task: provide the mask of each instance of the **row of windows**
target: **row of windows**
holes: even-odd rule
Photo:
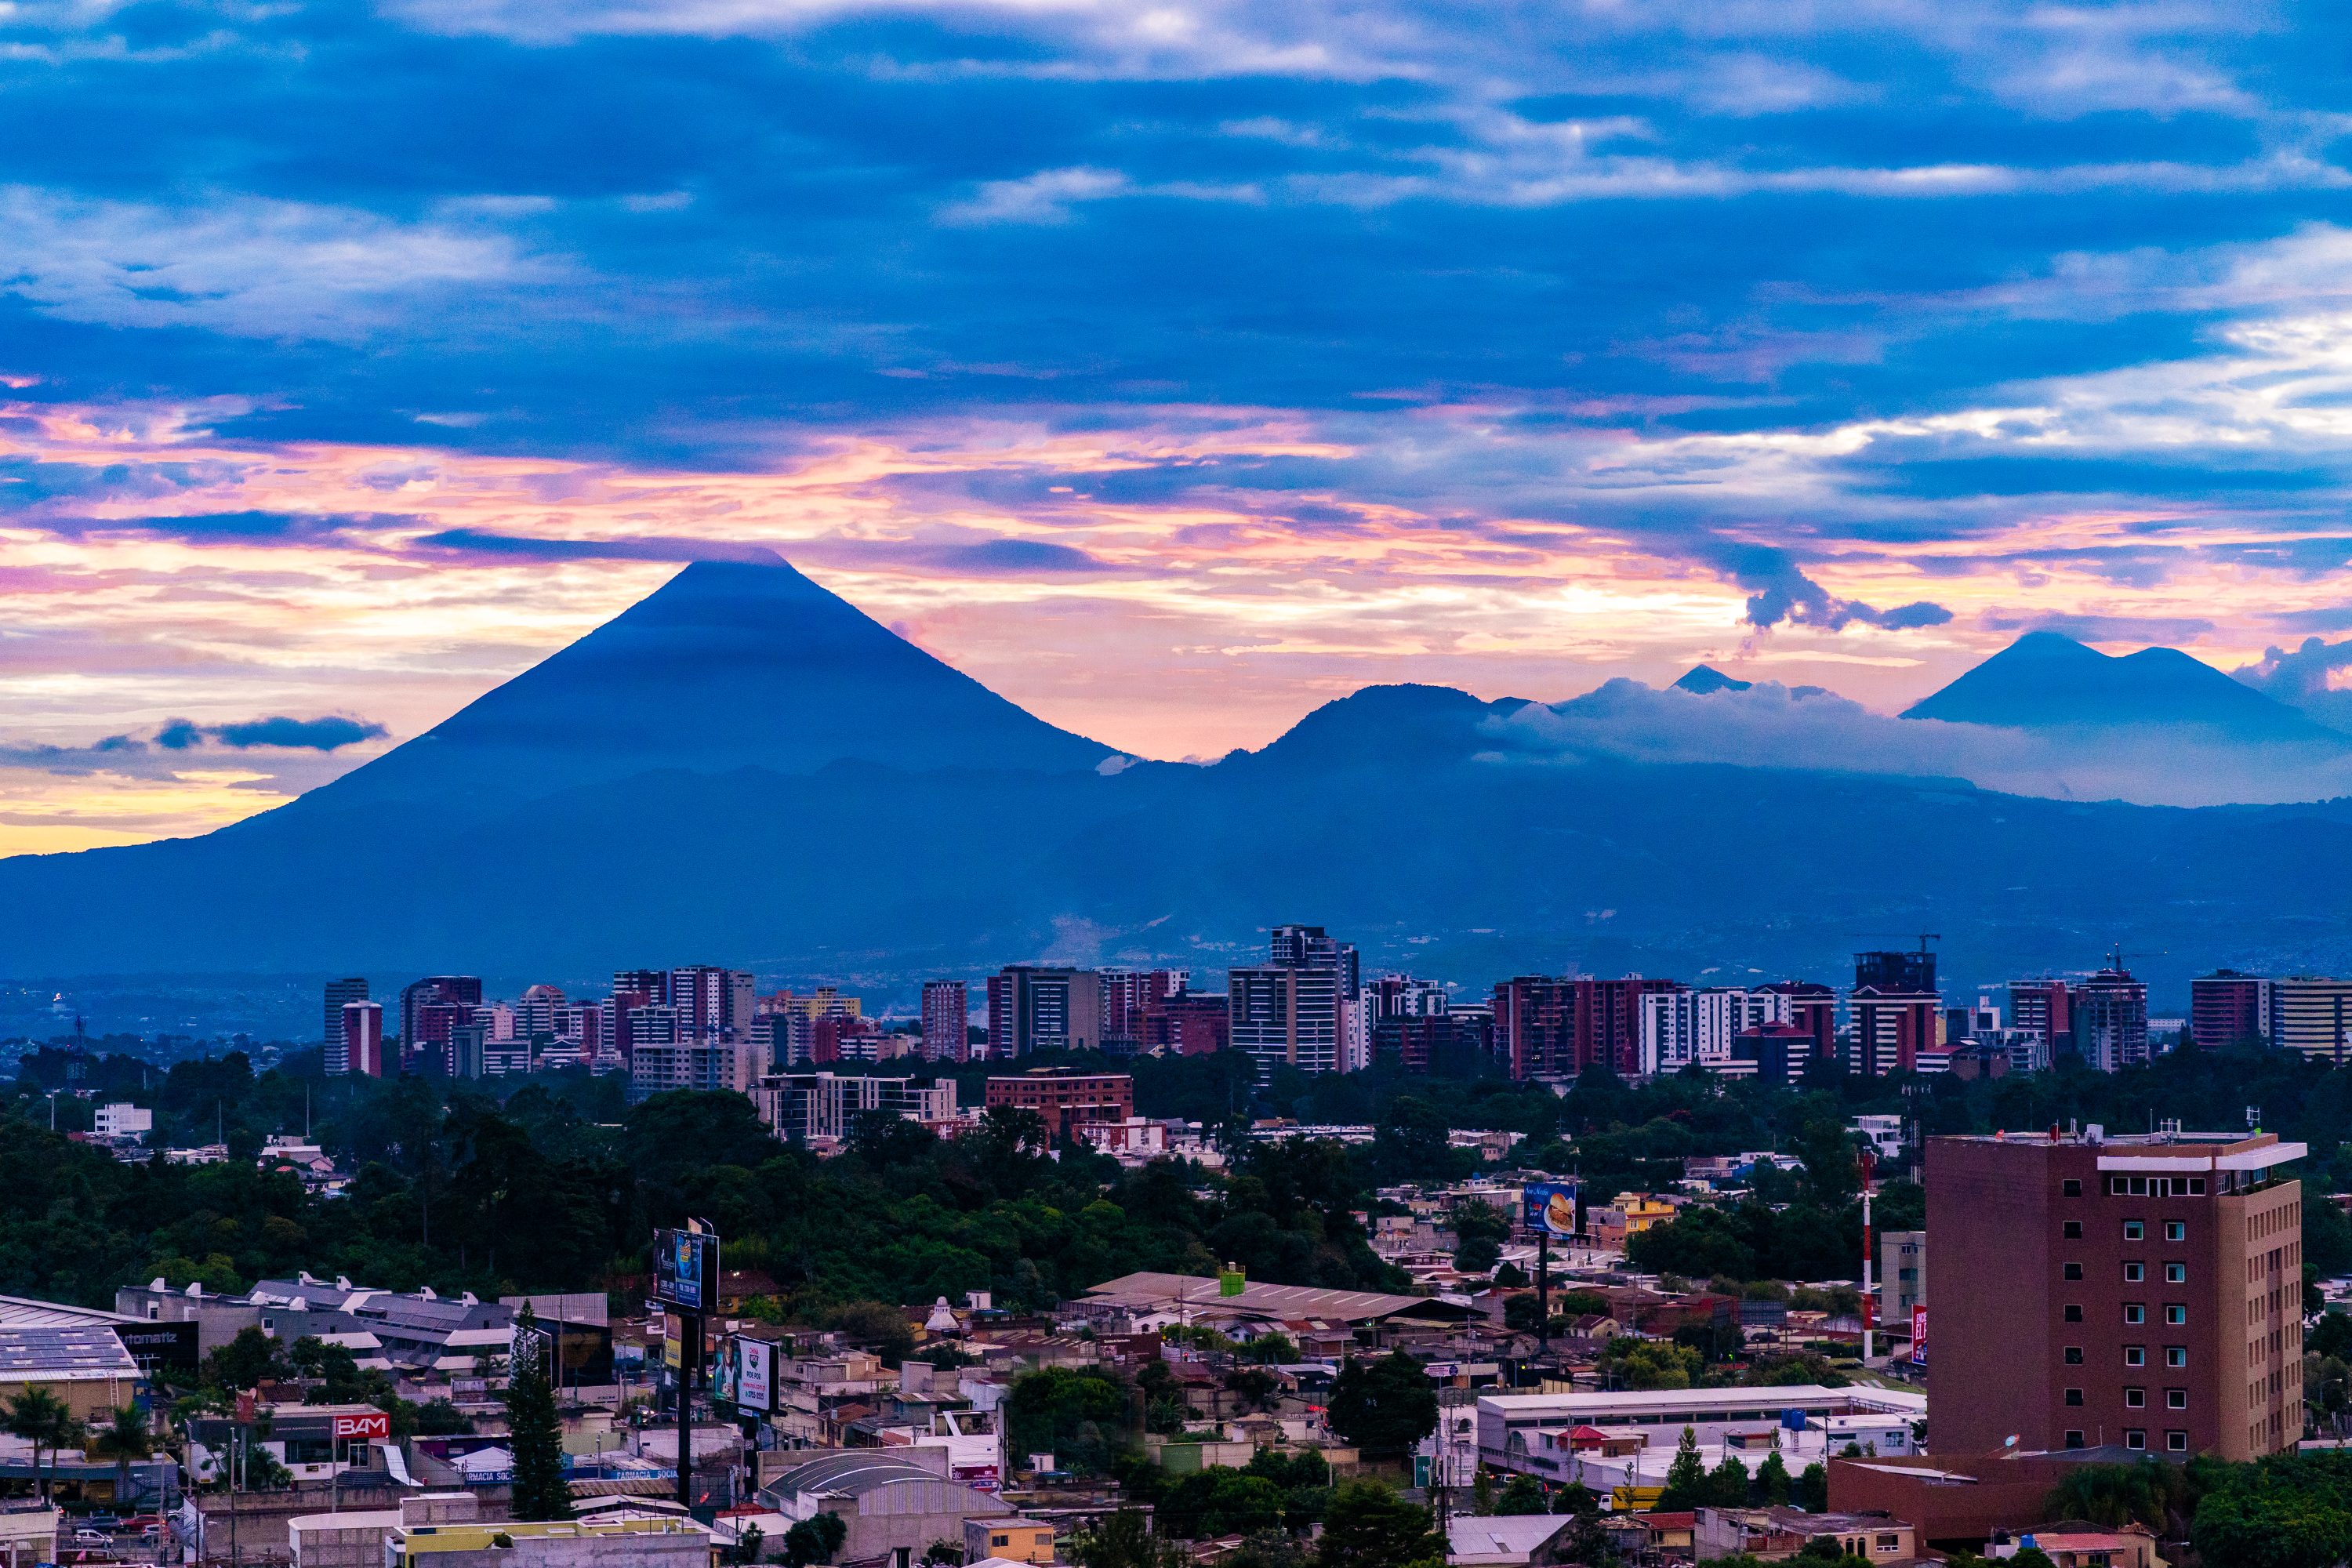
[[[2147,1347],[2144,1345],[2126,1345],[2122,1347],[2124,1364],[2127,1367],[2147,1366]],[[2188,1363],[2187,1347],[2175,1345],[2164,1347],[2165,1366],[2176,1368],[2187,1367]],[[2083,1346],[2064,1346],[2063,1350],[2063,1363],[2068,1365],[2085,1365],[2086,1351]]]
[[[2208,1181],[2202,1176],[2156,1176],[2111,1174],[2105,1178],[2105,1190],[2109,1196],[2160,1196],[2205,1195]],[[2079,1183],[2068,1182],[2067,1188],[2078,1188]]]
[[[2121,1221],[2123,1238],[2128,1241],[2139,1241],[2147,1238],[2147,1223],[2139,1218]],[[2168,1241],[2182,1241],[2186,1239],[2186,1223],[2178,1219],[2162,1222],[2163,1238]],[[2076,1220],[2062,1221],[2062,1232],[2063,1239],[2081,1239],[2084,1235],[2083,1222]]]
[[[2142,1386],[2127,1386],[2124,1390],[2124,1406],[2135,1409],[2146,1407],[2147,1391]],[[2174,1388],[2165,1391],[2167,1409],[2186,1410],[2189,1406],[2188,1390]],[[2081,1407],[2085,1404],[2084,1391],[2079,1388],[2066,1388],[2063,1402],[2067,1406]]]
[[[2122,1263],[2123,1281],[2128,1283],[2143,1283],[2147,1281],[2147,1266],[2144,1261],[2132,1260]],[[2168,1261],[2162,1265],[2163,1282],[2174,1284],[2186,1283],[2187,1267],[2184,1261]],[[2081,1281],[2085,1278],[2084,1264],[2071,1261],[2062,1264],[2063,1278],[2068,1281]]]
[[[2183,1429],[2171,1429],[2163,1434],[2167,1451],[2180,1453],[2188,1452],[2189,1447],[2189,1434]],[[2143,1449],[2147,1447],[2149,1436],[2146,1429],[2131,1428],[2126,1430],[2124,1436],[2125,1446],[2129,1448]],[[2064,1435],[2064,1446],[2069,1448],[2085,1447],[2084,1434],[2082,1430],[2067,1430]]]

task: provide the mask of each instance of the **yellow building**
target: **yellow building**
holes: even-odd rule
[[[1052,1564],[1055,1559],[1055,1532],[1052,1525],[1027,1518],[968,1518],[964,1522],[965,1562],[974,1563],[992,1559],[1034,1564]]]
[[[1589,1225],[1595,1240],[1602,1247],[1622,1249],[1628,1238],[1655,1226],[1672,1221],[1679,1211],[1679,1202],[1654,1194],[1626,1194],[1612,1204],[1590,1211]]]

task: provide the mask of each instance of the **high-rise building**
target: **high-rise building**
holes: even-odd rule
[[[1467,1063],[1492,1058],[1493,1014],[1486,1006],[1475,1005],[1426,1014],[1398,1014],[1375,1022],[1371,1031],[1371,1061],[1411,1073],[1428,1073],[1441,1058],[1454,1057]]]
[[[2272,1020],[2273,1045],[2341,1066],[2352,1058],[2352,981],[2298,974],[2272,982]]]
[[[1497,984],[1493,996],[1495,1051],[1515,1079],[1573,1077],[1597,1065],[1630,1079],[1643,1072],[1643,1013],[1648,997],[1673,994],[1684,989],[1675,981],[1633,976],[1612,980],[1520,976]]]
[[[1678,985],[1670,990],[1647,990],[1640,994],[1640,1070],[1646,1076],[1672,1074],[1694,1064],[1717,1073],[1731,1069],[1741,1061],[1734,1044],[1746,1032],[1790,1023],[1790,997],[1779,989],[1713,987],[1695,991]],[[1752,1057],[1746,1063],[1752,1071]]]
[[[808,1142],[848,1138],[862,1116],[878,1113],[940,1127],[954,1123],[957,1114],[957,1087],[953,1078],[941,1078],[930,1084],[918,1084],[914,1079],[867,1075],[840,1076],[828,1072],[804,1072],[764,1076],[750,1093],[762,1120],[781,1140]]]
[[[471,1009],[482,1003],[482,984],[478,976],[441,975],[421,978],[403,989],[401,999],[401,1043],[403,1067],[407,1070],[447,1074],[450,1069],[448,1052],[451,1032],[460,1025],[471,1022]]]
[[[1224,1050],[1231,1046],[1229,994],[1223,993],[1206,993],[1179,989],[1155,1000],[1148,1006],[1143,1023],[1142,1050],[1156,1056],[1195,1056]]]
[[[1805,981],[1775,982],[1762,988],[1782,997],[1786,1022],[1804,1031],[1811,1040],[1809,1055],[1814,1059],[1830,1059],[1839,1055],[1836,1022],[1837,999],[1834,988],[1823,983]]]
[[[1102,1043],[1101,983],[1097,972],[1084,969],[1014,964],[990,977],[987,984],[988,1052],[991,1060],[1008,1060],[1043,1051],[1099,1049]]]
[[[2050,1061],[2074,1049],[2068,984],[2061,978],[2046,977],[2020,980],[2010,983],[2010,1028],[2039,1032],[2045,1042]]]
[[[1097,972],[1102,1017],[1101,1037],[1104,1049],[1118,1054],[1133,1055],[1142,1048],[1145,1019],[1152,1003],[1187,986],[1190,978],[1188,971],[1163,969],[1145,971],[1106,969]]]
[[[345,1065],[337,1070],[380,1079],[384,1076],[383,1011],[382,1004],[365,999],[344,1003],[341,1015],[339,1047],[328,1053],[331,1059],[339,1059]]]
[[[1525,974],[1498,983],[1493,993],[1494,1045],[1496,1057],[1514,1080],[1570,1077],[1577,1070],[1576,1046],[1580,1010],[1577,981]]]
[[[1863,952],[1854,955],[1855,982],[1848,1001],[1853,1031],[1847,1068],[1857,1075],[1875,1077],[1920,1069],[1923,1055],[1936,1051],[1940,1045],[1940,996],[1937,982],[1937,959],[1923,944],[1918,950]]]
[[[2189,1032],[2191,1041],[2202,1049],[2221,1049],[2238,1046],[2271,1043],[2273,1032],[2272,984],[2268,979],[2224,968],[2191,981]]]
[[[2267,1134],[2165,1133],[2109,1137],[2095,1126],[2082,1131],[1930,1138],[1926,1153],[1927,1272],[1934,1332],[1928,1375],[1937,1452],[1957,1461],[2000,1452],[2105,1446],[2245,1461],[2294,1447],[2303,1436],[2301,1190],[2286,1168],[2307,1151]]]
[[[1232,1045],[1255,1058],[1262,1082],[1279,1065],[1313,1074],[1351,1071],[1368,1064],[1370,1044],[1364,1033],[1358,955],[1354,947],[1328,936],[1323,927],[1279,926],[1270,933],[1268,962],[1262,965],[1236,966],[1228,972],[1228,1020]]]
[[[705,964],[674,968],[667,975],[666,994],[668,1005],[677,1012],[681,1032],[694,1038],[710,1040],[749,1038],[756,1004],[754,978],[751,973]]]
[[[348,1070],[343,1050],[343,1008],[349,1003],[367,1000],[369,996],[368,982],[363,976],[328,980],[324,986],[321,1037],[323,1071],[330,1075],[339,1075]]]
[[[969,1008],[966,986],[962,981],[935,980],[924,983],[920,993],[922,1056],[929,1061],[964,1062],[970,1057]]]
[[[2127,1067],[2145,1065],[2150,1060],[2146,985],[2121,968],[2120,962],[2098,972],[2074,988],[2069,1001],[2075,1052],[2085,1064],[2100,1071],[2113,1072]]]

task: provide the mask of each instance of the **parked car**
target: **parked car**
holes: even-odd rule
[[[121,1518],[109,1512],[98,1512],[87,1516],[79,1522],[81,1526],[88,1529],[110,1532],[120,1530],[122,1524]]]
[[[76,1546],[96,1549],[103,1549],[112,1545],[112,1537],[104,1531],[85,1527],[75,1529],[74,1540]]]

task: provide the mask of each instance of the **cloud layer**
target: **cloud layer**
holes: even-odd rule
[[[2165,640],[2329,711],[2352,623],[2352,175],[2338,71],[2352,24],[2328,8],[2200,0],[2090,9],[1999,0],[1454,6],[1400,0],[391,0],[373,5],[120,7],[27,0],[0,18],[0,751],[82,752],[184,715],[262,776],[190,784],[183,828],[210,825],[278,791],[412,734],[652,587],[674,562],[770,546],[1021,702],[1141,755],[1211,754],[1265,740],[1318,700],[1378,679],[1559,699],[1622,673],[1662,684],[1694,661],[1900,706],[2029,627],[2067,628],[2116,648]],[[93,769],[65,800],[37,768],[0,791],[46,847],[100,815],[156,831],[166,777]],[[371,713],[390,733],[277,746],[221,740],[252,714]]]

